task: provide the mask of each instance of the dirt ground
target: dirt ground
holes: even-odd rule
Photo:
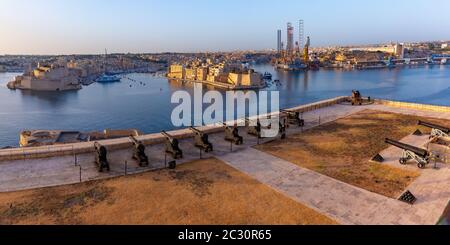
[[[419,174],[418,172],[407,171],[368,161],[388,146],[384,141],[386,137],[399,140],[419,129],[426,134],[432,130],[417,126],[418,119],[450,126],[450,122],[441,120],[369,110],[364,111],[312,129],[296,135],[288,135],[288,139],[281,141],[280,140],[257,146],[256,148],[299,165],[353,185],[390,197],[397,198],[404,190]]]
[[[0,224],[336,224],[333,220],[317,212],[298,203],[241,173],[216,159],[207,159],[181,165],[175,170],[163,170],[137,175],[80,184],[0,194]]]

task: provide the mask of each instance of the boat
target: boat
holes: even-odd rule
[[[101,76],[94,81],[101,83],[105,83],[120,82],[122,78],[116,75],[120,74],[116,72],[118,71],[109,71],[108,69],[106,60],[108,56],[107,50],[105,49],[104,63],[105,71],[102,76]]]
[[[302,62],[298,59],[291,61],[280,61],[276,63],[276,68],[279,69],[289,71],[303,71],[307,69],[308,67],[307,65]]]
[[[115,75],[111,75],[103,74],[103,75],[96,79],[96,82],[102,83],[119,82],[120,82],[121,78]]]

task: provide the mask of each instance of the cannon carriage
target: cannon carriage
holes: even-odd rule
[[[421,121],[419,119],[418,124],[418,125],[430,128],[432,129],[431,131],[430,140],[431,138],[442,137],[450,137],[450,128],[449,128],[439,125],[427,122]]]
[[[258,137],[258,139],[262,138],[261,129],[262,131],[262,126],[259,119],[257,119],[256,124],[257,125],[253,126],[252,127],[250,119],[246,118],[245,120],[248,134],[251,135]],[[288,122],[288,118],[284,117],[278,121],[279,129],[278,127],[278,132],[282,140],[286,137],[286,133]],[[270,129],[272,128],[272,124],[270,124],[265,128]],[[270,116],[266,119],[270,121]]]
[[[250,135],[257,136],[255,137],[261,138],[261,126],[259,118],[258,120],[257,118],[256,125],[252,125],[252,121],[251,123],[250,119],[246,118],[245,120],[245,124],[247,128],[247,133]]]
[[[375,101],[370,97],[363,97],[359,90],[352,90],[352,94],[351,96],[346,98],[341,104],[343,104],[355,106],[369,105],[375,103]]]
[[[224,123],[225,129],[224,133],[225,135],[224,137],[226,141],[232,142],[233,143],[237,145],[242,145],[243,143],[243,137],[239,135],[239,131],[237,126],[228,126],[228,125]]]
[[[163,131],[160,133],[164,135],[166,139],[165,144],[165,152],[171,154],[174,159],[178,159],[183,158],[183,153],[179,146],[179,142],[178,139],[175,138],[169,134],[165,131]]]
[[[212,143],[209,142],[209,139],[208,134],[201,131],[195,128],[191,127],[190,126],[190,130],[194,132],[194,145],[199,148],[207,152],[213,151],[213,147]]]
[[[303,118],[301,118],[301,116],[300,112],[296,111],[286,110],[280,110],[280,112],[281,112],[287,116],[287,123],[294,125],[298,125],[299,127],[303,127],[305,124],[305,122]]]
[[[362,105],[363,101],[363,99],[360,92],[357,90],[353,90],[352,93],[351,104],[354,105]]]
[[[140,167],[145,167],[149,165],[149,161],[148,157],[145,152],[146,147],[145,146],[142,142],[137,140],[134,136],[130,136],[130,139],[133,144],[134,148],[133,150],[133,154],[132,158],[137,161],[138,161]]]
[[[95,163],[99,172],[103,172],[104,170],[109,171],[110,171],[110,168],[109,163],[107,159],[107,151],[106,147],[97,142],[94,143],[95,153]]]
[[[390,139],[386,138],[384,143],[387,143],[403,150],[401,158],[399,159],[399,163],[403,165],[405,165],[408,161],[413,160],[417,162],[417,166],[422,169],[426,167],[426,165],[430,163],[431,154],[430,152],[424,149],[413,146],[403,143]]]

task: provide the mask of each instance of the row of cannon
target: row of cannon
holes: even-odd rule
[[[301,127],[305,126],[305,121],[301,116],[300,112],[287,110],[281,110],[282,119],[279,123],[279,134],[282,140],[286,137],[286,129],[289,124]],[[171,155],[173,159],[179,159],[183,158],[183,152],[180,147],[178,139],[174,137],[165,131],[160,132],[165,138],[165,153]],[[133,152],[132,159],[138,162],[140,167],[145,167],[149,166],[149,159],[145,152],[146,147],[143,143],[132,136],[130,136],[130,140],[133,144]],[[110,171],[110,166],[107,157],[108,153],[106,147],[97,142],[94,143],[95,151],[95,162],[99,172]],[[194,133],[194,146],[200,149],[200,151],[209,152],[213,151],[213,145],[209,140],[209,135],[205,132],[193,127],[188,128]],[[244,139],[239,133],[238,125],[230,126],[224,123],[224,140],[236,145],[241,145],[244,143]],[[248,134],[257,137],[258,139],[262,138],[262,126],[258,118],[255,125],[252,124],[250,119],[246,118],[245,120]]]
[[[98,141],[94,143],[95,153],[95,161],[97,168],[99,172],[110,171],[110,167],[109,162],[107,158],[107,154],[108,152],[105,146],[101,145]],[[140,167],[145,167],[149,165],[149,161],[148,157],[145,152],[146,147],[145,146],[142,142],[137,140],[134,136],[130,136],[130,139],[134,145],[132,159],[136,160],[139,164]]]

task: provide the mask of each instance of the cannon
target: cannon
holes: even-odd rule
[[[363,99],[359,91],[355,90],[352,90],[352,95],[351,104],[354,105],[362,105],[363,101]]]
[[[298,125],[299,127],[303,127],[305,125],[305,121],[300,116],[300,112],[296,111],[284,110],[280,110],[281,112],[286,114],[287,116],[287,121],[289,124]]]
[[[403,143],[390,139],[386,138],[385,143],[395,146],[403,150],[402,155],[402,156],[399,160],[400,164],[405,165],[409,160],[413,160],[417,162],[419,168],[423,169],[429,163],[431,154],[427,150],[423,149]]]
[[[213,146],[209,141],[208,136],[209,135],[195,128],[191,127],[190,126],[190,130],[194,132],[194,142],[195,146],[207,152],[213,151]]]
[[[238,127],[236,126],[230,127],[232,126],[227,126],[224,122],[225,130],[225,140],[228,141],[229,141],[237,145],[242,145],[243,143],[243,137],[239,135]]]
[[[145,146],[142,142],[137,140],[134,136],[130,136],[130,139],[134,146],[133,153],[132,159],[133,157],[133,159],[138,161],[140,167],[145,167],[149,165],[149,162],[148,157],[145,152],[146,147]]]
[[[171,154],[174,159],[178,159],[183,158],[183,153],[181,149],[179,147],[179,141],[175,138],[171,136],[171,135],[164,131],[160,132],[166,137],[165,146],[165,152]]]
[[[107,151],[106,147],[97,142],[94,143],[95,151],[95,162],[97,166],[99,172],[103,172],[105,168],[109,172],[110,170],[110,168],[109,163],[107,159]]]
[[[422,121],[418,121],[418,125],[427,127],[432,129],[430,138],[441,137],[450,137],[450,129],[446,127],[442,126],[427,122]]]
[[[261,125],[259,119],[257,119],[257,121],[256,126],[251,126],[251,122],[247,117],[245,120],[247,128],[247,133],[250,135],[257,136],[255,137],[261,138]]]

